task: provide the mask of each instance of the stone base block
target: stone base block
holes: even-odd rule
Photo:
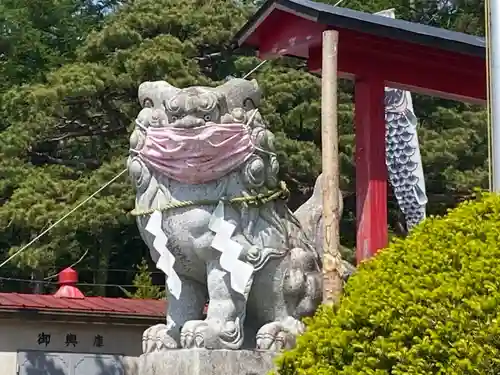
[[[277,353],[263,351],[241,350],[214,350],[192,349],[181,349],[148,354],[139,357],[135,366],[129,366],[129,370],[125,375],[267,375],[274,367],[274,358]]]

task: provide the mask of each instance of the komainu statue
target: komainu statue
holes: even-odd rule
[[[179,89],[163,81],[142,83],[139,89],[139,98],[142,108],[136,120],[136,127],[130,139],[131,147],[127,164],[136,190],[136,206],[134,211],[142,238],[146,242],[157,265],[166,275],[168,295],[167,324],[150,327],[143,335],[143,349],[145,353],[164,349],[187,348],[236,349],[251,346],[261,349],[276,350],[293,346],[297,335],[305,329],[300,318],[313,314],[322,300],[321,250],[317,236],[321,222],[321,194],[317,191],[306,204],[308,209],[295,216],[286,206],[287,188],[278,178],[279,166],[275,152],[274,137],[259,114],[260,90],[256,82],[233,78],[215,89],[201,86]],[[209,301],[206,316],[203,320],[203,307]],[[347,266],[343,263],[339,272],[346,272]]]

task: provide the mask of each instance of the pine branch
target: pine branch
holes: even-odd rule
[[[61,165],[75,167],[91,169],[96,169],[100,167],[101,163],[96,159],[65,159],[53,157],[49,155],[35,151],[29,150],[28,153],[31,159],[31,163],[35,165],[49,164],[56,165]]]
[[[90,137],[99,135],[112,134],[116,134],[126,129],[123,127],[119,127],[121,128],[117,128],[105,129],[95,130],[91,128],[87,130],[70,132],[61,135],[56,137],[46,139],[41,142],[56,142],[71,138],[86,137]]]

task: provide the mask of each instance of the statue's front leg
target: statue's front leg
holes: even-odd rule
[[[183,326],[186,322],[201,318],[203,315],[203,308],[205,304],[207,295],[205,286],[199,283],[179,275],[182,283],[182,288],[179,300],[167,292],[168,307],[167,305],[167,324],[159,324],[149,328],[143,333],[143,353],[149,353],[162,350],[175,349],[180,346],[180,333]]]
[[[220,265],[219,260],[209,261],[207,268],[207,279],[209,300],[207,316],[204,321],[198,320],[186,322],[182,329],[181,338],[181,345],[185,348],[231,349],[240,349],[244,339],[243,328],[249,289],[243,295],[232,290],[229,273],[223,270]]]

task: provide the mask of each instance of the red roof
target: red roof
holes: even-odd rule
[[[96,314],[97,315],[104,314],[117,316],[161,318],[165,317],[166,311],[166,300],[131,299],[98,297],[70,298],[56,297],[52,295],[23,294],[15,293],[0,293],[0,311],[11,311],[34,310],[49,313],[82,313],[88,315]]]
[[[479,37],[367,13],[309,0],[268,0],[242,28],[235,37],[238,46],[256,48],[261,59],[269,59],[285,55],[307,59],[309,70],[319,72],[322,66],[322,32],[331,28],[339,32],[337,56],[338,72],[341,77],[351,79],[355,77],[383,79],[386,86],[434,96],[478,104],[486,104],[486,41]]]

